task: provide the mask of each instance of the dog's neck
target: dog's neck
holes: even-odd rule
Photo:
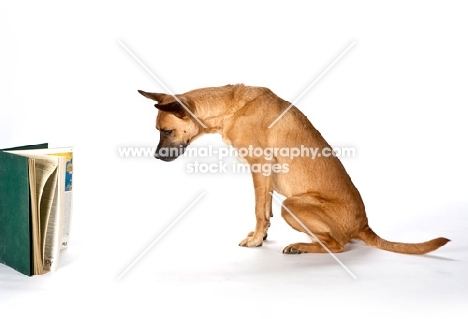
[[[244,89],[244,85],[230,85],[222,88],[225,90],[219,90],[213,91],[208,88],[195,91],[191,94],[191,99],[195,102],[196,108],[196,112],[195,114],[206,127],[204,130],[207,133],[218,133],[222,134],[222,131],[227,120],[228,120],[240,109],[245,106],[246,102],[241,99],[235,97]]]
[[[222,133],[225,123],[232,115],[232,114],[220,112],[207,112],[207,114],[203,114],[203,115],[199,117],[201,121],[206,127],[205,129],[204,129],[206,133]]]

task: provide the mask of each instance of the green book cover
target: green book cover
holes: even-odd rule
[[[31,241],[30,210],[30,194],[29,177],[28,158],[4,152],[0,149],[0,262],[26,275],[32,275]],[[24,149],[47,148],[47,144],[41,144],[15,148],[17,150]]]
[[[6,151],[19,150],[24,150],[41,149],[48,148],[48,143],[44,143],[40,144],[32,145],[18,146],[20,147],[6,148],[2,150]]]

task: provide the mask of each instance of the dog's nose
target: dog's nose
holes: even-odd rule
[[[163,146],[158,146],[154,154],[154,158],[162,160],[168,162],[173,161],[183,154],[184,154],[186,146],[188,145],[183,144],[182,145],[169,147]]]
[[[155,158],[166,162],[174,161],[177,157],[160,155],[157,150],[154,155]]]

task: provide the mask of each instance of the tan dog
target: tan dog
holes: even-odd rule
[[[276,167],[287,167],[289,172],[273,171],[270,175],[252,171],[256,203],[255,207],[256,223],[255,230],[240,242],[240,246],[254,247],[261,246],[266,237],[272,214],[272,190],[288,198],[283,201],[282,216],[290,226],[296,230],[310,235],[309,230],[332,252],[341,252],[351,239],[359,239],[372,246],[389,251],[410,254],[424,254],[445,245],[449,240],[445,238],[438,238],[423,243],[411,244],[390,242],[381,238],[369,227],[364,204],[359,193],[338,158],[334,156],[324,156],[313,158],[303,156],[293,158],[276,154],[274,158],[268,160],[260,156],[244,156],[249,165],[280,164]],[[186,146],[205,133],[220,133],[226,143],[238,149],[251,147],[264,149],[271,148],[297,148],[303,146],[320,150],[331,149],[329,145],[303,114],[296,107],[292,107],[272,128],[268,128],[290,104],[277,96],[267,88],[245,86],[241,84],[221,87],[197,89],[177,96],[178,102],[173,96],[161,93],[150,93],[139,91],[144,96],[158,102],[155,106],[160,110],[156,120],[156,127],[160,132],[160,142],[155,154],[156,158],[166,161],[173,160],[182,153]],[[319,242],[292,244],[284,248],[283,253],[327,252]],[[304,229],[288,211],[294,214],[308,229]],[[169,150],[183,150],[170,154]]]

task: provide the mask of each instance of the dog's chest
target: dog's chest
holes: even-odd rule
[[[225,143],[230,147],[232,147],[235,151],[236,158],[239,163],[244,164],[248,164],[247,160],[243,157],[239,155],[239,149],[234,146],[231,141],[227,138],[223,137],[222,139],[224,143]]]

